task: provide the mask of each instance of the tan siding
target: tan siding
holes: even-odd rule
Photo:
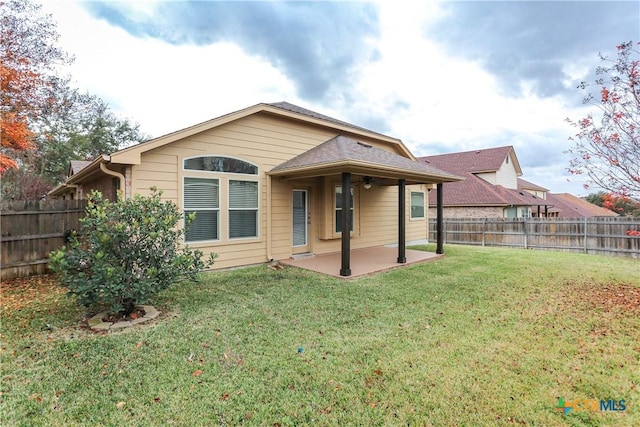
[[[267,196],[266,173],[277,165],[334,137],[338,133],[331,130],[261,113],[219,126],[142,154],[142,163],[132,167],[132,187],[136,193],[147,194],[152,184],[164,191],[164,198],[182,204],[182,180],[184,176],[208,176],[221,179],[220,214],[221,218],[220,241],[213,243],[190,244],[206,253],[216,252],[219,256],[214,268],[222,268],[268,261],[268,256],[278,259],[288,258],[292,255],[291,236],[291,194],[293,188],[310,188],[311,223],[309,239],[310,248],[315,254],[340,251],[340,238],[320,239],[323,221],[329,221],[327,226],[333,231],[333,181],[340,182],[339,176],[295,182],[271,179],[271,214],[267,215]],[[228,179],[253,179],[257,177],[231,174],[212,174],[204,172],[182,170],[183,159],[202,155],[222,155],[241,159],[259,166],[259,237],[255,239],[228,241],[227,236],[227,198],[224,189]],[[375,187],[368,191],[359,188],[356,192],[356,229],[353,234],[352,245],[354,249],[397,242],[397,187]],[[407,241],[425,238],[422,230],[424,221],[409,221],[410,201],[407,195]],[[399,148],[390,146],[376,140],[357,137],[357,139],[383,149],[399,153]],[[270,253],[267,246],[270,235]]]

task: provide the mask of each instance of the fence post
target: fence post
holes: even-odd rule
[[[483,218],[482,227],[482,247],[486,246],[485,245],[486,226],[486,217]]]
[[[527,249],[528,249],[528,241],[527,222],[527,218],[523,218],[524,236],[524,248]]]
[[[588,253],[588,219],[585,215],[584,220],[584,252],[585,254]]]

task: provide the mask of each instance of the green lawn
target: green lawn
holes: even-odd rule
[[[154,302],[164,314],[155,322],[111,334],[93,334],[80,325],[84,313],[60,292],[34,292],[33,303],[16,298],[25,290],[3,290],[2,325],[2,384],[1,425],[49,426],[98,425],[254,425],[277,426],[300,425],[589,425],[640,426],[640,264],[637,260],[553,252],[446,246],[446,258],[365,278],[344,281],[292,268],[274,271],[262,266],[203,275],[200,284],[175,286]],[[571,411],[565,416],[556,407],[559,399],[625,400],[625,412]]]

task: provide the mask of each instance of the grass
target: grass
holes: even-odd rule
[[[2,326],[2,400],[0,424],[13,426],[86,425],[435,425],[612,425],[640,425],[640,314],[637,304],[640,270],[638,260],[553,252],[448,246],[446,258],[365,278],[344,281],[293,268],[273,272],[264,266],[202,275],[201,283],[173,287],[154,302],[164,313],[158,321],[115,333],[97,335],[80,326],[84,313],[59,291],[41,292],[29,302],[8,306],[4,303],[16,296],[3,291]],[[566,415],[555,409],[559,396],[568,401],[579,399],[625,399],[625,412],[571,411]]]

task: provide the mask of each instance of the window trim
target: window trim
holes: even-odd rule
[[[208,154],[206,155],[200,155],[187,157],[183,157],[181,161],[182,165],[182,170],[186,172],[207,173],[219,174],[228,175],[238,175],[255,177],[259,177],[260,173],[260,169],[258,165],[238,157],[227,155]],[[209,171],[207,170],[193,169],[189,169],[185,168],[185,161],[199,158],[203,158],[205,157],[222,157],[240,161],[247,163],[256,168],[256,174],[251,174],[240,172]]]
[[[409,199],[409,214],[410,220],[425,220],[427,215],[426,202],[426,196],[424,191],[417,190],[419,191],[410,190]],[[416,217],[413,216],[413,193],[421,194],[422,196],[422,216]]]
[[[185,244],[201,244],[209,242],[219,242],[221,238],[220,226],[222,221],[221,214],[222,211],[221,206],[221,200],[220,193],[222,186],[222,181],[220,178],[210,177],[182,176],[182,199],[183,229],[185,232],[183,239]],[[187,209],[185,201],[185,181],[190,178],[203,179],[214,181],[217,181],[218,185],[218,208],[194,209]],[[197,210],[208,211],[218,211],[216,236],[218,237],[215,239],[200,240],[188,241],[186,234],[186,212],[199,211]]]
[[[225,180],[226,184],[227,203],[226,208],[226,224],[227,232],[226,236],[228,241],[251,240],[255,240],[260,238],[260,181],[257,179],[253,180],[241,179],[234,179],[231,177]],[[249,182],[255,182],[257,187],[257,194],[256,209],[232,209],[230,206],[231,197],[230,186],[230,181]],[[230,226],[230,214],[231,210],[239,211],[238,210],[256,211],[256,236],[236,237],[231,237],[230,234],[231,229]],[[235,175],[250,176],[255,176],[253,175],[237,174]]]
[[[239,157],[220,154],[201,154],[199,155],[179,158],[182,168],[178,170],[182,179],[182,184],[180,190],[182,202],[181,208],[183,215],[186,210],[184,200],[185,193],[184,188],[184,182],[185,178],[191,178],[214,179],[218,180],[219,189],[218,228],[218,239],[212,240],[186,241],[186,236],[183,236],[183,243],[193,247],[204,247],[214,245],[243,243],[249,241],[254,242],[262,240],[262,230],[263,223],[261,215],[262,211],[261,203],[262,201],[261,192],[263,191],[262,186],[261,168],[255,163]],[[256,212],[256,236],[231,238],[229,237],[230,233],[229,221],[230,201],[229,180],[238,181],[257,182],[257,196],[258,196]],[[224,157],[241,161],[256,167],[256,174],[252,174],[237,172],[228,172],[210,171],[194,169],[185,169],[185,160],[201,157]],[[184,230],[184,217],[182,222]]]
[[[337,203],[337,188],[342,187],[342,183],[337,183],[333,185],[333,190],[332,197],[333,201],[332,220],[332,232],[335,237],[339,237],[342,236],[342,231],[337,231],[337,226],[336,215],[338,211]],[[352,210],[352,217],[350,234],[353,235],[353,234],[357,228],[356,225],[356,213],[355,209],[356,205],[356,186],[351,185],[352,194],[352,198],[351,200],[353,207],[349,208]]]

